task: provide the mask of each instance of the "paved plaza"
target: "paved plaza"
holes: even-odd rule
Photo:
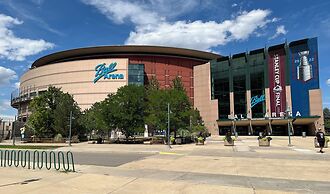
[[[213,137],[208,139],[205,146],[197,146],[193,144],[183,145],[175,145],[170,149],[164,145],[89,144],[85,143],[75,144],[71,147],[63,147],[56,150],[66,151],[70,150],[74,153],[77,173],[68,173],[51,170],[31,170],[12,167],[0,168],[0,193],[139,193],[329,193],[330,187],[330,150],[326,149],[324,154],[319,153],[313,146],[313,137],[292,137],[292,146],[288,147],[288,137],[274,137],[270,147],[259,147],[256,137],[240,137],[233,147],[228,147],[223,145],[222,137]]]

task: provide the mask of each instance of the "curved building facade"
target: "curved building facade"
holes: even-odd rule
[[[177,76],[181,78],[187,94],[193,102],[194,100],[194,86],[193,67],[207,62],[221,56],[211,53],[193,50],[167,47],[147,46],[104,46],[69,50],[51,54],[41,58],[34,62],[29,70],[20,78],[20,89],[12,94],[12,106],[18,109],[19,120],[25,121],[30,114],[28,102],[45,90],[50,86],[58,87],[72,95],[79,106],[83,109],[89,108],[93,104],[104,99],[110,93],[115,93],[118,88],[131,83],[143,85],[148,83],[153,76],[158,80],[161,88],[165,88],[169,87],[173,79]]]

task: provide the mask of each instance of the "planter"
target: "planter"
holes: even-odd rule
[[[314,144],[315,148],[319,148],[320,147],[318,142],[316,138],[314,140]],[[328,148],[328,141],[325,141],[324,148]]]
[[[167,145],[168,145],[168,141],[166,140],[164,140],[164,144]],[[170,145],[174,145],[174,141],[170,141]]]
[[[270,145],[270,141],[267,139],[261,139],[257,140],[259,141],[259,146],[264,147],[269,147]]]
[[[152,141],[144,141],[143,144],[151,145],[152,143]]]
[[[183,141],[181,140],[184,138],[179,137],[175,139],[176,144],[182,144]]]
[[[224,146],[234,146],[234,141],[233,140],[229,142],[229,140],[228,142],[226,138],[224,141]]]
[[[204,145],[204,140],[197,140],[196,143],[196,145]]]

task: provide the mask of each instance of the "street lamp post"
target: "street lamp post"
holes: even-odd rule
[[[69,131],[69,146],[71,146],[71,136],[72,122],[72,111],[70,111],[70,118]]]
[[[13,146],[15,146],[15,127],[16,117],[15,115],[15,119],[13,123],[12,124],[12,136],[13,142]],[[10,121],[9,120],[9,122],[10,122]]]
[[[290,116],[289,118],[290,114],[290,108],[288,105],[286,111],[287,120],[288,122],[287,121],[288,129],[288,139],[289,143],[288,146],[292,146],[291,143],[291,137],[290,122],[289,124],[290,120]]]
[[[170,104],[169,103],[167,104],[168,108],[168,128],[167,132],[168,144],[169,148],[171,148],[170,143]]]

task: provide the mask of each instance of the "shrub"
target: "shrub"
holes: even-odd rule
[[[263,138],[258,137],[258,140],[267,141],[267,140],[270,141],[273,139],[270,137],[261,137]]]
[[[204,141],[204,138],[200,136],[201,137],[199,137],[196,139],[200,142]]]
[[[57,142],[62,142],[63,140],[63,138],[61,134],[57,134],[56,136],[55,134],[54,141]]]
[[[170,139],[171,143],[174,143],[175,142],[175,138],[171,136],[170,135]]]
[[[231,137],[232,141],[236,141],[236,137]],[[227,140],[227,136],[226,135],[223,139],[223,141],[226,141]]]

